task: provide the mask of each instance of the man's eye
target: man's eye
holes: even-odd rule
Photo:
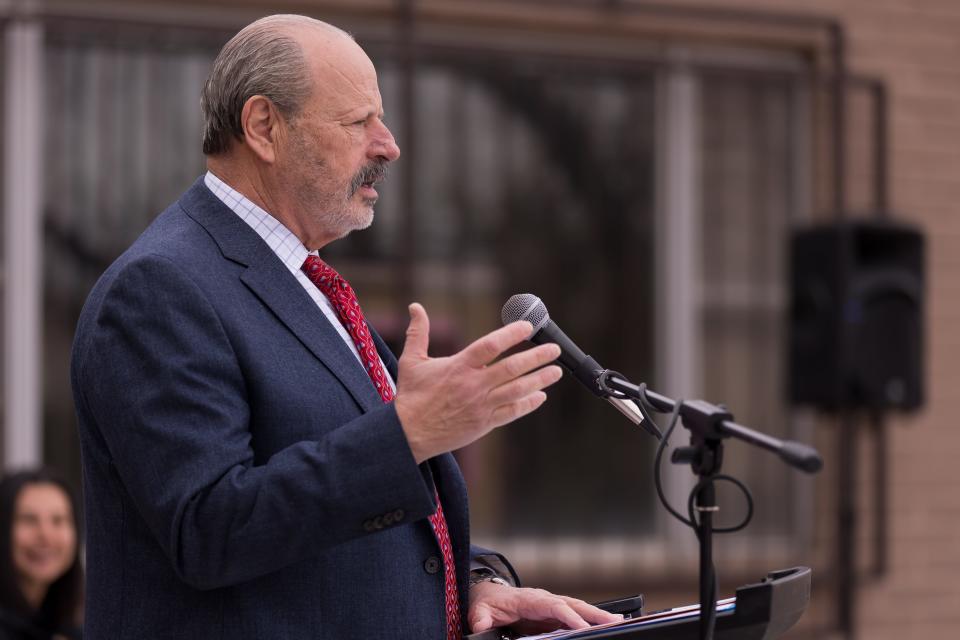
[[[354,125],[365,125],[367,121],[366,119],[363,119],[361,120],[356,121],[350,124]]]

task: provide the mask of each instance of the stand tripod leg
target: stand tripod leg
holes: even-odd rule
[[[716,607],[716,584],[712,556],[712,544],[713,516],[716,509],[715,491],[713,483],[708,482],[698,491],[696,509],[698,513],[698,525],[697,530],[700,547],[700,617],[699,636],[700,640],[706,640],[711,637],[711,629]]]
[[[848,410],[841,415],[838,427],[838,447],[839,459],[837,480],[838,484],[838,524],[836,568],[837,576],[838,628],[847,640],[855,639],[856,593],[856,566],[854,537],[856,526],[855,506],[857,469],[857,422],[854,413]]]
[[[874,532],[874,558],[873,577],[878,579],[884,577],[887,571],[888,553],[888,518],[889,458],[888,438],[884,417],[880,411],[872,412],[871,418],[874,444],[875,449],[873,466],[874,514],[873,528]]]

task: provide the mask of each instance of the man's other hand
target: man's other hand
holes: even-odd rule
[[[621,621],[624,616],[609,613],[578,599],[556,595],[542,589],[518,588],[487,582],[482,582],[470,587],[468,621],[472,632],[477,633],[496,627],[509,626],[520,633],[533,634],[548,632],[561,628],[580,629],[594,625]]]
[[[429,319],[421,304],[413,303],[409,308],[411,318],[402,355],[399,360],[398,387],[395,403],[397,413],[417,464],[436,455],[460,448],[480,438],[495,428],[506,424],[537,409],[547,399],[543,389],[561,378],[561,369],[557,365],[544,366],[558,357],[561,349],[555,344],[540,345],[494,362],[502,354],[527,338],[533,329],[529,322],[518,321],[487,334],[452,356],[440,358],[428,357]]]

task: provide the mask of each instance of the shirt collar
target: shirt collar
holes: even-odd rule
[[[296,235],[266,211],[208,170],[203,180],[210,191],[257,233],[266,243],[288,269],[296,276],[300,271],[309,252]]]

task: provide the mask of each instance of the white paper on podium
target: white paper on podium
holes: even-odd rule
[[[576,640],[587,639],[605,630],[617,627],[638,627],[662,622],[687,619],[693,619],[699,616],[699,604],[694,604],[661,611],[639,617],[616,622],[593,626],[587,629],[575,630],[560,630],[543,634],[522,637],[516,640]],[[717,601],[717,613],[735,610],[735,597]]]

